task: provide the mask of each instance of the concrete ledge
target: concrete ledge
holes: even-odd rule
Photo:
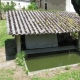
[[[41,72],[48,71],[56,70],[59,69],[67,67],[65,66],[75,67],[73,66],[78,66],[78,62],[77,64],[75,64],[63,66],[52,68],[42,70],[30,72],[28,72],[28,75],[33,76],[31,75],[35,75]]]
[[[57,51],[70,50],[72,50],[76,48],[72,45],[70,46],[65,46],[59,47],[47,48],[37,49],[25,50],[25,53],[28,54],[41,53],[51,52],[56,51]]]

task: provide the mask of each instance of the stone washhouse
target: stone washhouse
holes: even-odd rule
[[[39,53],[55,51],[59,51],[73,49],[78,49],[79,51],[80,47],[80,18],[77,13],[71,12],[67,12],[63,11],[57,12],[39,11],[9,11],[6,13],[7,25],[7,30],[9,35],[14,35],[16,40],[17,46],[17,53],[21,52],[22,48],[27,52],[27,54]],[[72,33],[74,32],[77,32],[78,34],[78,39],[73,39]],[[26,48],[23,48],[24,47]]]

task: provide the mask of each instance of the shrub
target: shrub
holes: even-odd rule
[[[25,10],[25,6],[21,9],[24,10]]]
[[[65,68],[66,70],[70,70],[71,67],[70,66],[66,66]]]
[[[78,38],[78,33],[73,32],[71,33],[73,38]]]
[[[35,2],[33,2],[28,6],[28,10],[34,10],[38,9],[38,8]]]
[[[78,66],[80,66],[80,63],[78,63]]]
[[[20,52],[22,53],[18,53],[16,56],[16,63],[21,66],[23,66],[24,65],[23,60],[23,59],[25,56],[24,52]]]
[[[3,3],[1,3],[0,6],[0,11],[3,11],[4,9],[5,4]]]
[[[0,10],[5,12],[9,10],[15,10],[15,8],[16,4],[12,1],[11,0],[10,5],[3,3],[1,3],[0,8]]]
[[[33,5],[29,5],[28,8],[28,10],[34,10]]]

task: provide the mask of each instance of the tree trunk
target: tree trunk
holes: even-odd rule
[[[1,9],[0,12],[0,21],[2,18]],[[0,6],[1,4],[1,0],[0,1]]]

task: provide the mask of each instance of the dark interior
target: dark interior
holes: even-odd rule
[[[70,35],[70,33],[60,33],[62,34],[57,34],[58,44],[58,46],[67,46],[72,45],[77,46],[77,39]],[[21,48],[22,50],[26,50],[25,41],[25,35],[21,35]]]
[[[25,41],[25,35],[21,35],[21,48],[22,50],[26,50]]]
[[[72,45],[77,46],[77,39],[72,36],[72,35],[69,34],[71,33],[60,33],[62,34],[57,34],[58,41],[58,45],[61,46],[67,46]]]

